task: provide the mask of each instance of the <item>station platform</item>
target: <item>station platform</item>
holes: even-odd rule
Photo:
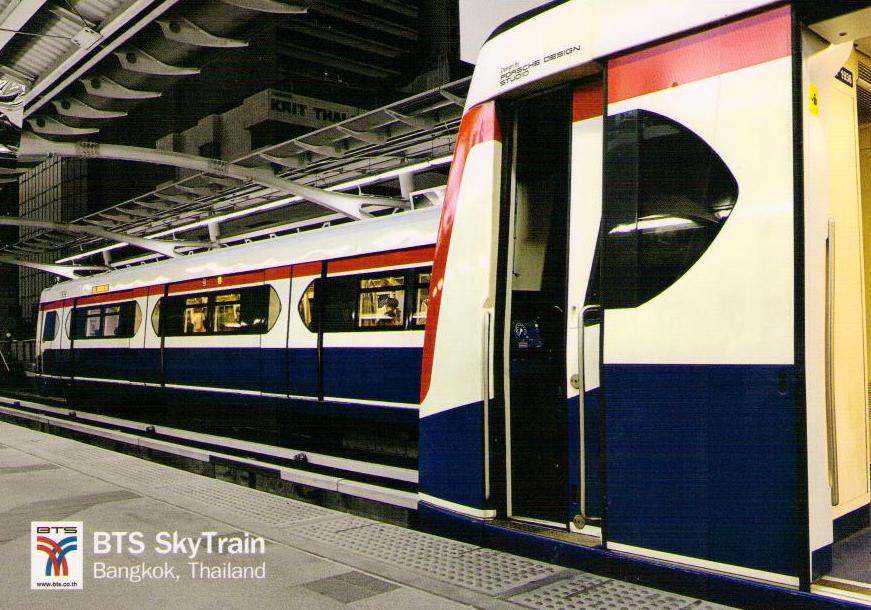
[[[532,608],[537,609],[717,609],[725,606],[540,562],[301,502],[0,421],[0,565],[5,573],[0,583],[0,606],[10,608],[62,606],[66,608],[139,607],[229,608],[386,609]],[[83,523],[83,590],[56,591],[31,590],[31,521],[75,521]],[[218,547],[220,541],[251,541],[263,537],[262,549],[256,544]]]

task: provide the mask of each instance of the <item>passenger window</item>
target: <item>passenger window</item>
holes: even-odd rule
[[[104,309],[103,328],[103,336],[112,337],[120,335],[121,331],[120,325],[121,321],[120,306],[115,306]]]
[[[85,338],[99,337],[102,335],[101,330],[101,309],[97,308],[95,309],[90,309],[86,311],[84,335]]]
[[[183,334],[202,334],[207,332],[208,298],[207,296],[187,298],[185,301]]]
[[[214,321],[214,331],[219,333],[228,332],[234,332],[242,328],[241,311],[241,298],[239,293],[216,295],[216,301]]]
[[[634,110],[609,117],[607,124],[607,149],[605,161],[605,207],[603,211],[605,250],[602,276],[604,305],[609,308],[637,307],[658,295],[680,278],[703,254],[714,239],[731,213],[738,196],[737,182],[725,163],[707,143],[689,129],[670,119],[648,111]]]
[[[405,300],[404,275],[360,279],[360,293],[358,301],[358,314],[357,319],[358,327],[363,328],[381,327],[385,328],[402,327],[403,323],[402,306]]]
[[[54,311],[50,311],[45,314],[43,325],[42,341],[53,341],[56,335],[57,329],[57,313]]]

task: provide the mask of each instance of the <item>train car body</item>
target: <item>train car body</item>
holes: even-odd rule
[[[869,496],[866,396],[865,265],[869,242],[862,232],[862,215],[869,213],[868,150],[861,146],[856,87],[846,81],[871,63],[853,47],[871,36],[871,14],[865,2],[813,8],[755,1],[654,3],[572,0],[549,4],[497,29],[481,50],[467,101],[439,229],[423,358],[420,434],[420,510],[434,522],[468,526],[555,550],[554,531],[603,556],[640,557],[802,590],[832,570],[832,545],[851,526],[867,525]]]
[[[320,229],[119,270],[60,284],[43,292],[38,330],[40,360],[38,375],[44,382],[76,389],[76,395],[114,397],[116,405],[142,395],[143,403],[196,402],[248,405],[272,405],[281,411],[304,413],[313,418],[331,416],[393,424],[416,430],[422,345],[426,318],[426,297],[439,209],[429,208],[399,215]]]

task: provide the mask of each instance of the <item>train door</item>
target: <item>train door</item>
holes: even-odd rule
[[[317,323],[317,314],[315,302],[315,288],[322,273],[322,262],[293,265],[291,273],[292,277],[290,290],[287,362],[287,394],[290,399],[310,401],[318,401],[320,392],[319,373],[320,368],[321,336]]]
[[[74,312],[76,308],[78,299],[73,297],[72,299],[65,299],[63,309],[61,310],[63,321],[63,339],[61,343],[61,352],[59,360],[61,373],[58,374],[68,379],[69,389],[72,390],[76,373],[75,368],[75,340],[72,328]]]
[[[508,515],[515,518],[558,525],[567,523],[569,472],[568,441],[568,408],[566,399],[567,272],[568,250],[570,120],[570,90],[562,89],[521,100],[510,108],[511,168],[510,202],[506,245],[508,249],[505,315],[505,366],[506,421],[508,429]]]
[[[601,296],[603,309],[601,366],[604,407],[606,506],[604,521],[607,548],[797,586],[806,566],[806,523],[798,507],[804,506],[804,406],[796,392],[794,200],[792,21],[787,6],[608,60],[602,232]]]
[[[161,285],[143,289],[147,296],[143,303],[144,307],[143,334],[139,376],[148,387],[158,390],[149,393],[150,397],[158,396],[163,384],[163,350],[164,340],[161,327],[161,311],[164,306],[165,286]]]
[[[37,331],[38,374],[57,375],[57,355],[63,339],[63,331],[61,327],[63,323],[62,308],[43,309],[39,316],[39,323]]]

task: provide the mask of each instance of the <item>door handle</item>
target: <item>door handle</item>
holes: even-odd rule
[[[837,417],[835,405],[834,384],[834,324],[835,286],[835,223],[834,219],[829,219],[826,247],[826,315],[825,338],[826,360],[825,378],[826,384],[826,419],[829,479],[831,487],[831,505],[836,506],[839,502],[839,486],[837,440]]]
[[[585,430],[585,342],[584,336],[585,332],[584,324],[585,320],[590,313],[601,311],[601,305],[585,305],[578,314],[578,353],[577,360],[579,399],[579,442],[580,464],[580,482],[579,515],[574,518],[575,527],[582,529],[587,522],[598,522],[599,518],[592,518],[587,515],[586,508],[586,453]]]
[[[482,319],[482,352],[481,363],[483,410],[483,445],[484,497],[486,501],[490,498],[490,449],[489,445],[490,373],[490,339],[491,317],[490,312],[484,312]]]

